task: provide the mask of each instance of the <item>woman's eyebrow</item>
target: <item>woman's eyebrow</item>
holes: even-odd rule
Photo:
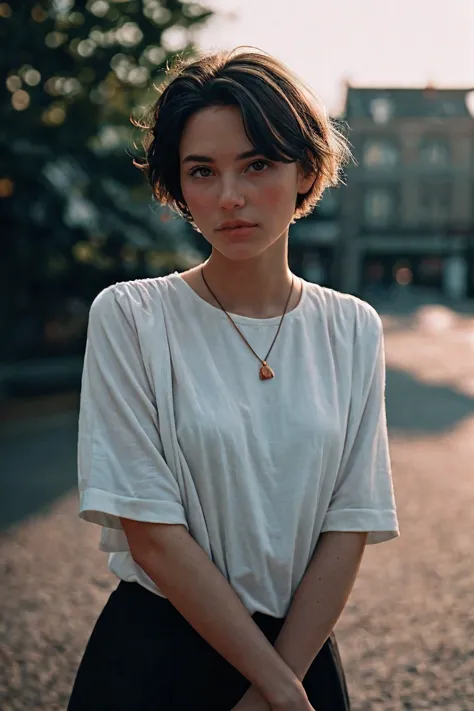
[[[182,163],[193,162],[199,162],[210,163],[214,162],[214,159],[208,156],[201,155],[195,154],[191,154],[182,159]],[[256,149],[253,149],[237,155],[235,160],[242,160],[257,156],[262,154]]]

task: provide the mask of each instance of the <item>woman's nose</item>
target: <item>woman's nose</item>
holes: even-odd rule
[[[245,200],[242,190],[239,188],[238,181],[234,179],[222,180],[222,182],[219,199],[220,207],[227,209],[232,209],[236,207],[244,206]]]

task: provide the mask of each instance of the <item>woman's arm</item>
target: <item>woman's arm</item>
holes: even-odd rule
[[[228,582],[202,549],[182,525],[144,523],[122,518],[121,521],[134,559],[163,592],[173,605],[202,637],[251,682],[273,709],[306,709],[306,695],[300,681],[260,630]]]
[[[334,531],[321,534],[319,541],[311,561],[293,599],[283,627],[275,643],[275,648],[298,678],[302,680],[319,651],[331,633],[347,602],[356,579],[365,547],[367,533]]]
[[[371,543],[396,536],[397,524],[391,475],[385,405],[385,365],[382,322],[375,310],[366,304],[356,301],[356,338],[353,361],[353,391],[351,397],[351,413],[345,437],[345,445],[340,469],[316,548],[306,572],[294,596],[287,618],[275,645],[277,650],[299,678],[303,678],[316,655],[333,629],[346,604],[356,579],[369,533],[373,536]]]
[[[294,596],[286,621],[274,646],[299,679],[303,678],[317,653],[331,632],[346,604],[356,579],[369,533],[373,542],[387,540],[397,534],[397,523],[390,465],[385,403],[385,364],[382,321],[375,310],[362,302],[354,302],[357,308],[353,365],[353,392],[351,396],[351,412],[345,437],[345,444],[340,469],[315,552],[304,576]]]
[[[275,648],[285,662],[294,672],[298,679],[302,681],[316,656],[333,629],[346,604],[355,581],[365,547],[367,534],[356,532],[328,532],[321,535],[310,563],[293,598],[287,617],[275,644]],[[255,686],[252,686],[232,711],[267,711],[268,707]]]

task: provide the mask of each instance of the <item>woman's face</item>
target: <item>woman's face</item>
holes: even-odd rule
[[[286,238],[288,228],[294,214],[297,194],[308,192],[314,180],[314,176],[304,177],[301,168],[295,163],[288,164],[267,160],[263,155],[256,153],[245,133],[240,111],[236,106],[207,107],[193,115],[187,123],[180,142],[180,178],[183,197],[199,230],[213,247],[229,259],[248,259],[259,255],[281,238]],[[225,222],[243,220],[250,225],[235,229],[225,228]]]

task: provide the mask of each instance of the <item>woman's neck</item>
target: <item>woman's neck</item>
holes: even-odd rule
[[[206,285],[203,274],[208,285],[224,309],[231,313],[254,318],[270,318],[282,315],[290,292],[293,278],[294,279],[293,289],[286,312],[293,310],[300,301],[300,287],[299,280],[293,277],[286,259],[280,264],[264,264],[265,260],[252,260],[234,261],[223,259],[213,253],[207,261],[181,275],[200,297],[215,306],[219,306]]]

